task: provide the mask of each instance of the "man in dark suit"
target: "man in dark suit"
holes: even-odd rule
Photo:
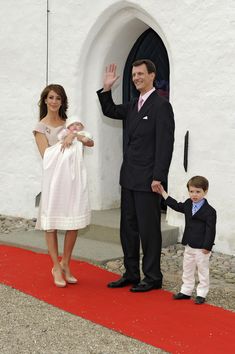
[[[115,288],[122,287],[132,284],[131,292],[141,292],[162,288],[162,276],[160,262],[162,241],[160,223],[160,197],[157,193],[157,186],[166,181],[172,156],[174,140],[174,117],[171,105],[166,99],[158,96],[154,86],[154,81],[156,77],[156,69],[154,63],[146,59],[133,62],[132,71],[132,79],[136,88],[140,93],[139,101],[136,99],[125,104],[116,105],[113,101],[111,93],[111,88],[118,78],[116,74],[116,65],[112,64],[107,67],[105,72],[103,89],[97,91],[103,113],[108,117],[124,121],[123,136],[123,161],[120,173],[121,197],[121,214],[120,235],[124,256],[124,264],[126,271],[119,280],[109,283],[108,287]],[[142,267],[145,279],[140,279],[139,261],[140,257],[140,240],[143,252]]]
[[[199,282],[197,289],[197,296],[195,302],[197,304],[203,304],[209,289],[209,260],[215,237],[216,231],[216,210],[209,204],[205,198],[209,187],[209,182],[204,176],[194,176],[188,181],[187,186],[190,198],[183,202],[184,203],[178,202],[167,194],[164,190],[162,186],[158,186],[159,193],[161,193],[167,205],[174,210],[185,214],[185,228],[182,240],[182,243],[185,247],[183,266],[183,274],[182,278],[183,282],[180,292],[172,297],[176,300],[190,299],[195,285],[195,271],[197,267]]]

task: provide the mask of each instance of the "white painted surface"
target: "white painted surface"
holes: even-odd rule
[[[235,208],[234,201],[235,189],[234,185],[235,175],[234,159],[235,151],[235,102],[233,98],[235,90],[235,70],[233,60],[235,53],[235,3],[231,0],[224,2],[217,0],[200,1],[190,0],[184,1],[136,0],[132,1],[104,0],[97,1],[89,0],[50,0],[49,37],[49,83],[58,83],[64,86],[69,98],[69,114],[80,114],[88,131],[92,132],[95,138],[95,148],[86,152],[86,162],[89,174],[90,194],[93,209],[104,209],[119,206],[120,193],[118,182],[122,148],[122,131],[120,123],[102,116],[95,91],[102,86],[102,76],[105,65],[111,62],[116,62],[121,76],[129,52],[135,41],[144,30],[151,27],[160,35],[168,51],[171,73],[170,81],[171,95],[170,99],[174,109],[176,125],[175,148],[169,179],[169,190],[172,196],[183,201],[187,196],[186,181],[195,174],[205,175],[210,180],[210,189],[208,199],[218,212],[217,236],[215,250],[235,254]],[[2,31],[0,33],[0,84],[1,96],[0,115],[1,157],[0,180],[0,213],[28,217],[36,216],[37,211],[34,207],[34,196],[40,191],[41,175],[40,158],[31,132],[38,118],[37,104],[41,92],[45,85],[46,67],[46,1],[22,0],[19,8],[14,0],[10,0],[1,4],[0,18]],[[183,168],[183,157],[184,135],[189,129],[189,165],[187,174]],[[183,227],[183,217],[172,211],[168,211],[168,222]],[[121,79],[113,91],[116,102],[121,102],[121,92],[122,84]]]

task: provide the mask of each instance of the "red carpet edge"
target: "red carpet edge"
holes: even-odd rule
[[[235,313],[208,304],[200,305],[195,305],[193,301],[176,301],[172,299],[172,293],[164,290],[156,290],[145,293],[131,293],[128,288],[116,289],[107,289],[107,283],[118,278],[118,275],[112,273],[88,263],[79,261],[72,261],[71,266],[74,274],[79,280],[78,285],[69,285],[65,288],[58,288],[54,286],[52,277],[50,273],[51,263],[49,256],[18,248],[0,245],[0,282],[68,312],[101,325],[118,332],[172,353],[181,354],[185,353],[189,354],[204,353],[208,354],[235,353]]]

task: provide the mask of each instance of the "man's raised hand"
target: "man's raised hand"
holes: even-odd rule
[[[106,68],[104,77],[103,88],[104,91],[109,91],[115,82],[118,80],[119,76],[116,75],[117,64],[109,64]]]

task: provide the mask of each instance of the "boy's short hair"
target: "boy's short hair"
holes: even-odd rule
[[[202,188],[204,192],[208,190],[209,186],[209,182],[208,181],[205,177],[201,176],[196,176],[192,177],[189,181],[188,180],[187,187],[189,191],[189,187]]]

